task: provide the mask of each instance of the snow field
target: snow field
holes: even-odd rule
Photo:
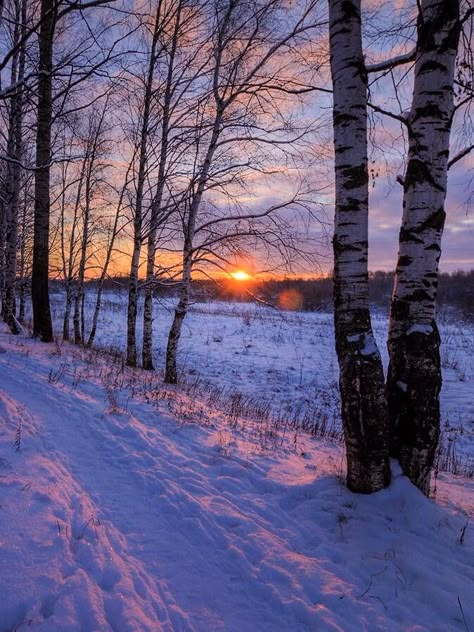
[[[189,383],[200,382],[230,398],[235,393],[252,400],[256,407],[271,409],[276,417],[298,421],[304,426],[314,419],[332,434],[340,433],[338,379],[338,370],[334,347],[333,320],[330,313],[289,312],[279,311],[258,304],[212,302],[194,304],[184,323],[178,357],[178,368],[181,372],[181,380]],[[443,388],[441,393],[442,411],[442,465],[457,473],[474,473],[474,328],[452,318],[441,316]],[[96,341],[97,346],[124,353],[126,344],[126,292],[105,292]],[[167,337],[173,314],[174,302],[167,299],[155,301],[155,366],[159,372],[163,370]],[[388,363],[386,343],[387,337],[387,315],[376,311],[373,316],[374,333],[386,367]],[[62,332],[63,298],[59,295],[53,295],[53,314],[56,330]],[[86,314],[93,314],[95,296],[91,291],[86,302]],[[141,338],[142,312],[139,308],[138,325],[138,342]]]
[[[178,389],[160,392],[160,376],[122,368],[118,359],[66,345],[46,346],[25,337],[13,338],[0,326],[0,630],[88,631],[272,631],[337,630],[341,631],[462,630],[474,626],[474,532],[469,521],[474,509],[474,480],[439,474],[435,501],[424,498],[395,468],[391,488],[370,497],[350,494],[343,486],[343,453],[339,446],[302,434],[272,429],[281,435],[262,444],[262,432],[251,419],[234,421]]]

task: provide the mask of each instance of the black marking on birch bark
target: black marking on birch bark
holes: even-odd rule
[[[362,248],[360,246],[352,244],[345,244],[340,241],[336,239],[334,240],[333,241],[333,246],[334,250],[338,253],[347,252],[360,252]]]
[[[364,205],[366,208],[367,202],[365,201],[363,205],[362,200],[355,198],[348,198],[345,203],[341,204],[342,203],[338,204],[338,210],[339,214],[347,213],[352,215],[364,209]],[[354,226],[354,222],[350,222],[353,224]]]
[[[344,0],[341,4],[341,12],[344,13],[344,17],[342,18],[344,21],[354,19],[360,23],[361,19],[360,13],[358,9],[355,5],[351,0]],[[337,24],[338,22],[334,23]]]
[[[355,188],[359,188],[365,185],[369,180],[367,168],[366,164],[356,166],[347,168],[343,170],[342,174],[345,179],[344,187],[347,191]]]
[[[360,77],[360,78],[366,86],[368,82],[368,74],[366,68],[365,62],[362,58],[362,60],[355,60],[347,66],[354,68],[354,77]],[[356,104],[352,107],[362,109],[360,105]]]
[[[330,37],[330,41],[331,41],[338,38],[341,34],[346,34],[351,32],[351,30],[347,25],[345,18],[337,21],[337,25],[342,25],[342,27],[335,31],[331,33]],[[331,54],[330,58],[333,59],[333,55]]]
[[[399,267],[403,267],[407,266],[411,264],[413,260],[413,258],[407,255],[403,256],[401,256],[398,261],[398,265]]]
[[[409,304],[405,300],[394,297],[392,301],[391,308],[391,313],[393,318],[398,321],[404,320],[408,318],[410,310]]]
[[[399,239],[400,244],[405,243],[411,242],[416,243],[423,244],[423,240],[415,236],[411,230],[405,229],[403,226],[400,230]]]
[[[417,108],[413,116],[410,121],[412,124],[416,121],[421,118],[443,118],[443,113],[438,105],[434,103],[430,103],[422,107]],[[442,94],[442,91],[440,91],[436,94]]]
[[[434,243],[430,245],[425,247],[424,250],[429,251],[436,251],[441,252],[441,248],[438,244]],[[436,275],[433,273],[434,276],[438,276]]]
[[[418,21],[418,41],[417,48],[427,52],[436,51],[442,53],[449,49],[457,49],[461,26],[459,15],[459,2],[450,0],[444,0],[439,6],[438,14],[425,20],[420,10]],[[443,31],[445,25],[450,22],[453,22],[453,26],[440,43],[436,42],[436,35]]]
[[[345,124],[349,124],[354,121],[358,121],[359,117],[346,112],[337,112],[335,111],[333,115],[333,122],[334,126],[342,126]]]
[[[445,192],[445,189],[435,181],[427,164],[418,158],[411,158],[408,163],[405,179],[405,190],[407,190],[411,187],[419,183],[421,184],[426,182],[435,188],[440,191]]]
[[[427,301],[432,301],[431,295],[422,289],[417,289],[405,297],[405,301],[409,303],[417,303]]]
[[[426,89],[423,93],[425,97],[429,97],[430,96],[435,97],[439,97],[440,93],[439,89],[433,91]],[[447,85],[443,85],[439,87],[442,91],[441,93],[445,91],[449,93],[454,93],[453,88]]]
[[[426,220],[414,228],[412,232],[419,233],[424,233],[426,229],[432,229],[437,231],[441,231],[444,226],[446,215],[444,208],[441,207],[430,215]]]
[[[459,12],[457,12],[457,16],[449,19],[456,20],[456,21],[453,27],[450,31],[443,44],[440,48],[440,52],[444,52],[450,49],[452,50],[456,50],[458,45],[459,38],[462,30],[462,27],[459,18]],[[454,2],[451,4],[455,5],[458,4]]]
[[[436,60],[431,59],[422,64],[416,75],[419,75],[426,74],[426,73],[438,71],[444,72],[448,71],[446,65]]]

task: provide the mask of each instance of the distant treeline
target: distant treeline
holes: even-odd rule
[[[251,302],[262,301],[284,309],[310,311],[330,309],[332,304],[332,277],[325,277],[314,279],[292,279],[239,282],[233,279],[221,279],[217,281],[199,279],[193,282],[193,301],[205,302],[214,300]],[[466,317],[474,318],[474,270],[440,274],[439,282],[438,305],[440,309],[454,308],[462,312]],[[393,284],[393,272],[378,271],[369,274],[370,299],[373,305],[388,310]],[[172,297],[178,294],[179,285],[170,283],[156,285],[155,296]],[[105,289],[126,291],[128,279],[116,277],[106,281]],[[52,284],[58,288],[62,285],[59,280]],[[95,282],[89,280],[88,285],[92,288]]]
[[[254,296],[272,304],[288,309],[300,309],[306,311],[312,311],[331,308],[332,302],[333,281],[330,277],[309,280],[299,279],[270,280],[246,285],[241,288],[236,281],[224,282],[218,287],[212,281],[196,282],[195,294],[200,300],[204,300],[208,297],[221,300],[255,300]],[[464,315],[474,318],[474,270],[440,274],[439,280],[438,307],[442,310],[453,308],[462,311]],[[370,273],[369,282],[370,301],[373,305],[388,311],[393,287],[393,272],[378,271]]]

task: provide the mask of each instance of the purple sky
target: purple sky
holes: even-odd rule
[[[474,194],[474,173],[468,173],[469,159],[465,159],[464,165],[454,168],[450,175],[446,207],[447,217],[442,247],[441,268],[443,272],[451,272],[460,269],[468,270],[474,268],[474,208],[468,208],[467,199]],[[401,220],[402,208],[402,187],[396,183],[390,190],[386,184],[381,183],[371,190],[369,223],[370,221],[369,263],[370,269],[390,270],[395,268],[396,262],[398,234]]]

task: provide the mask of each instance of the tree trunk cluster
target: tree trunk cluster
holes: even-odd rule
[[[354,491],[371,492],[386,486],[390,480],[388,462],[389,453],[398,459],[404,472],[425,495],[429,494],[431,473],[440,434],[440,391],[441,387],[440,338],[435,319],[438,271],[444,222],[450,137],[454,110],[455,65],[461,27],[458,0],[422,0],[419,7],[412,104],[407,120],[409,145],[403,195],[403,215],[399,241],[399,253],[391,307],[388,345],[390,361],[385,394],[381,360],[371,331],[368,304],[367,265],[368,176],[367,169],[367,71],[362,50],[360,0],[329,0],[331,64],[334,93],[334,134],[336,193],[335,233],[334,237],[335,285],[334,293],[336,345],[340,368],[340,385],[348,467],[347,484]]]

